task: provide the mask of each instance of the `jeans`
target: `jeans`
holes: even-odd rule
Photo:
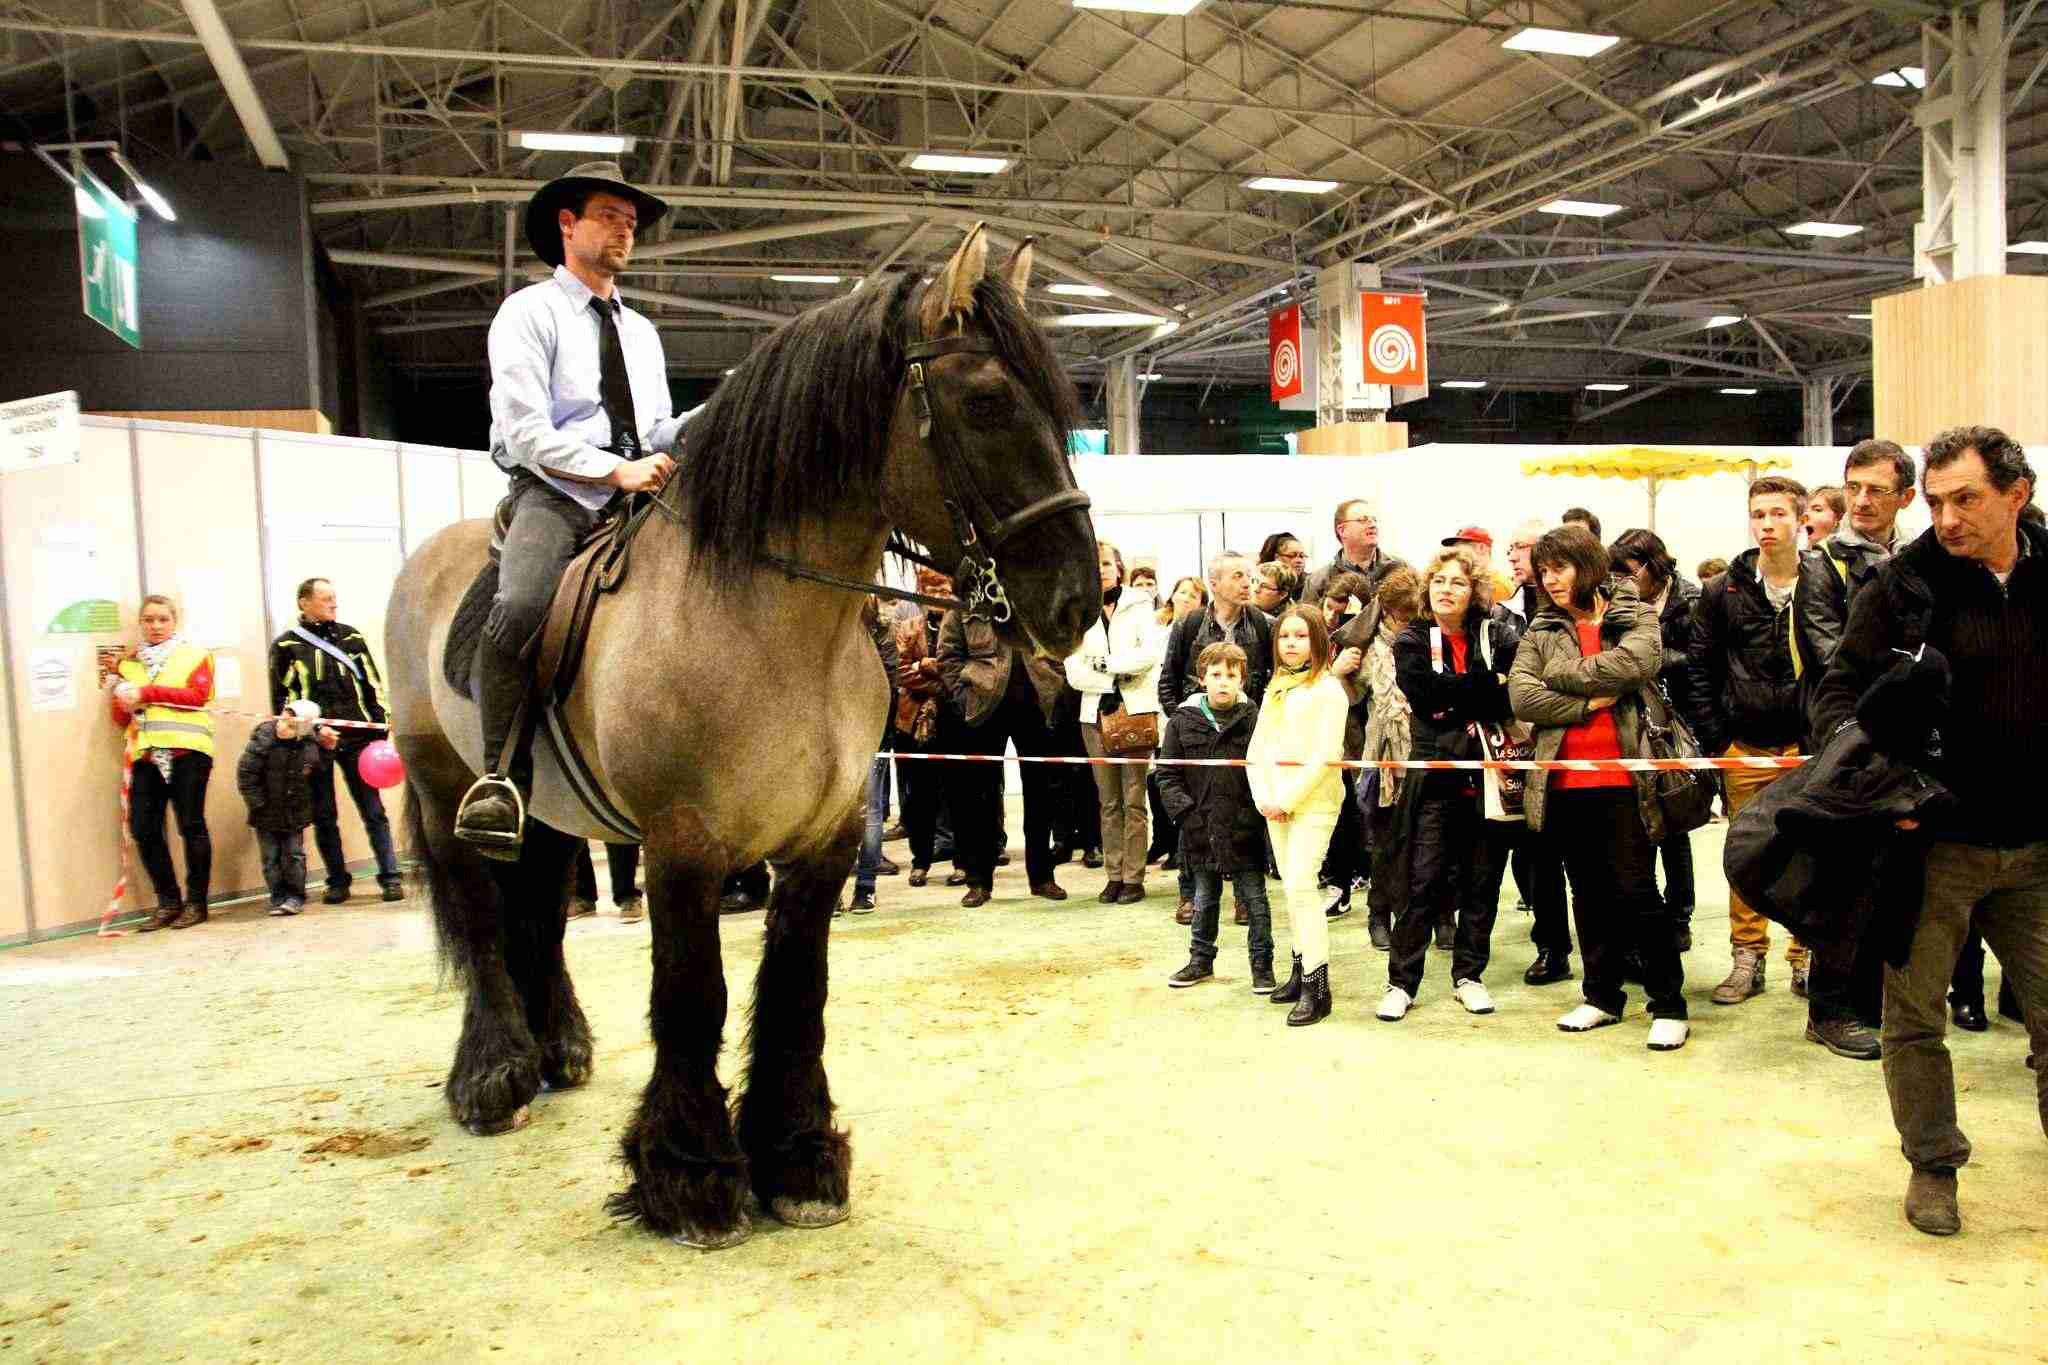
[[[1477,791],[1425,794],[1417,804],[1410,853],[1410,883],[1405,905],[1392,926],[1388,983],[1415,997],[1423,980],[1433,924],[1455,915],[1456,927],[1451,973],[1452,981],[1481,980],[1490,959],[1490,937],[1496,919],[1508,839],[1505,824],[1484,819]]]
[[[636,844],[606,844],[612,901],[615,907],[640,894],[637,887],[637,874],[641,847]],[[598,894],[594,867],[587,842],[579,845],[575,869],[574,894],[578,900],[594,903]]]
[[[1652,1018],[1687,1019],[1682,964],[1677,950],[1674,927],[1659,898],[1654,881],[1655,848],[1644,828],[1634,785],[1550,791],[1543,833],[1557,848],[1569,882],[1584,964],[1584,1000],[1616,1016],[1624,1012],[1627,996],[1622,974],[1626,955],[1632,947],[1638,954]]]
[[[344,745],[332,751],[320,750],[321,765],[311,775],[314,815],[315,840],[326,872],[326,883],[330,890],[346,890],[352,881],[340,835],[334,780],[334,771],[339,768],[371,843],[377,863],[379,883],[394,886],[401,878],[389,820],[383,808],[380,791],[363,780],[356,765],[363,746]]]
[[[883,844],[882,835],[889,812],[889,778],[890,760],[886,754],[878,754],[871,765],[865,802],[865,822],[863,840],[856,864],[855,893],[873,895]]]
[[[285,831],[257,829],[255,833],[260,853],[263,874],[272,907],[288,903],[301,906],[306,898],[306,875],[307,869],[302,830]]]
[[[183,749],[173,759],[171,780],[166,783],[153,760],[145,753],[132,764],[129,829],[160,906],[183,904],[204,908],[209,895],[212,849],[205,817],[205,798],[213,761],[210,756]],[[164,831],[166,809],[174,815],[185,851],[186,892],[182,899]]]
[[[1972,922],[1999,958],[2027,1019],[2041,1122],[2048,1133],[2048,841],[2006,850],[1942,842],[1932,845],[1926,861],[1926,885],[1919,922],[1903,968],[1886,967],[1883,1009],[1883,1067],[1891,1109],[1906,1159],[1917,1170],[1951,1170],[1968,1162],[1972,1147],[1958,1126],[1952,1063],[1945,1042],[1948,1019],[1945,995]]]
[[[1271,967],[1274,953],[1270,907],[1262,870],[1252,867],[1229,875],[1237,903],[1248,913],[1248,960],[1253,967]],[[1191,928],[1191,958],[1211,964],[1217,956],[1222,882],[1226,874],[1204,870],[1191,873],[1196,911]]]

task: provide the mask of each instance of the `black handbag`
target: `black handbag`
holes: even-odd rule
[[[1654,787],[1663,816],[1666,836],[1687,833],[1710,822],[1717,786],[1711,769],[1657,770]],[[1696,740],[1673,707],[1661,679],[1641,689],[1639,697],[1642,704],[1645,756],[1654,759],[1698,759],[1704,756]]]

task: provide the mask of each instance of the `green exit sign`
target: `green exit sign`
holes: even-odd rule
[[[86,315],[134,347],[140,349],[136,214],[122,199],[89,172],[78,171],[78,207],[83,307]]]

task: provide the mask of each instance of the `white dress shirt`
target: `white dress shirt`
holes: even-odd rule
[[[600,320],[592,306],[593,292],[565,268],[557,266],[551,279],[523,288],[504,301],[488,333],[492,458],[505,469],[524,467],[586,508],[600,509],[617,491],[610,485],[556,476],[564,473],[599,479],[625,461],[602,447],[612,442],[612,428],[601,397]],[[661,341],[652,323],[619,300],[617,320],[643,451],[673,453],[686,418],[674,417]]]

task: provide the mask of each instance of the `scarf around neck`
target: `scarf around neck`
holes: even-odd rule
[[[1269,700],[1312,685],[1321,676],[1307,663],[1293,668],[1276,662],[1273,676],[1266,689],[1266,695]]]
[[[153,683],[173,653],[187,642],[181,634],[176,633],[157,645],[141,645],[137,652],[137,659],[145,669],[149,680]]]

